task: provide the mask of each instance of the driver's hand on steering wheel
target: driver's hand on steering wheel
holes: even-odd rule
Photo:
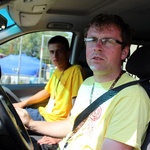
[[[27,129],[28,129],[30,121],[32,121],[32,120],[30,116],[26,110],[21,108],[15,108],[22,122],[25,126]]]

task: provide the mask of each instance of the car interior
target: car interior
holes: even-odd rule
[[[33,145],[30,137],[13,107],[12,103],[21,101],[43,89],[47,81],[45,76],[47,76],[47,70],[42,72],[43,67],[42,63],[49,65],[48,79],[50,75],[50,67],[52,67],[46,59],[43,58],[41,63],[41,56],[50,56],[46,53],[47,45],[47,40],[54,35],[60,34],[66,36],[69,40],[71,52],[70,61],[71,64],[80,64],[86,73],[86,78],[92,76],[92,72],[88,66],[86,60],[84,37],[84,29],[93,17],[101,13],[105,13],[116,14],[120,16],[129,24],[133,31],[133,37],[132,44],[130,48],[130,56],[124,63],[123,69],[127,71],[129,74],[138,79],[145,79],[150,78],[149,62],[150,50],[150,0],[144,0],[140,1],[134,0],[93,0],[95,1],[87,0],[60,0],[62,1],[54,0],[0,0],[0,65],[1,69],[0,74],[1,78],[0,95],[0,150],[8,150],[12,149],[17,150],[33,150]],[[13,72],[14,70],[16,75],[8,73],[8,68],[4,66],[10,61],[2,62],[3,58],[12,54],[20,54],[21,43],[26,42],[23,46],[23,53],[30,54],[39,58],[39,75],[37,80],[35,83],[30,79],[35,79],[35,75],[28,76],[29,81],[25,83],[23,82],[26,76],[21,77],[23,80],[19,82],[8,82],[13,76],[13,81],[21,79],[18,75],[16,68],[12,68]],[[147,135],[141,148],[141,150],[150,150],[150,126],[147,131]],[[144,88],[150,97],[150,86],[147,80],[144,82],[140,83]],[[35,33],[35,36],[31,35],[31,37],[27,42],[25,36]],[[33,48],[29,47],[31,43],[38,44]],[[17,52],[13,50],[17,48]],[[23,57],[19,57],[19,59],[23,59]],[[16,44],[20,44],[19,46],[14,45]],[[38,39],[35,39],[37,35]],[[25,45],[29,46],[25,47]]]

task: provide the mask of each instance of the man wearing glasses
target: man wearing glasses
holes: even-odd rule
[[[124,89],[115,96],[109,99],[101,105],[93,112],[89,116],[86,120],[85,120],[78,126],[74,132],[71,132],[74,122],[75,118],[87,107],[92,103],[100,96],[110,89],[131,81],[135,80],[130,76],[122,70],[122,64],[124,60],[128,57],[131,40],[131,32],[129,27],[119,16],[115,15],[100,14],[93,19],[87,27],[85,32],[86,56],[87,62],[89,66],[93,72],[93,76],[86,79],[81,86],[79,90],[77,98],[74,106],[71,112],[71,116],[66,120],[58,122],[52,123],[45,123],[41,124],[41,122],[38,123],[29,118],[24,111],[22,119],[27,128],[31,129],[40,133],[55,137],[66,137],[60,144],[60,149],[71,150],[139,150],[142,143],[143,138],[146,131],[147,125],[150,119],[149,111],[150,103],[149,98],[145,91],[141,86],[137,85],[131,86]],[[38,143],[43,144],[45,139],[41,139]],[[26,123],[24,117],[29,119]],[[39,127],[44,125],[44,129]]]

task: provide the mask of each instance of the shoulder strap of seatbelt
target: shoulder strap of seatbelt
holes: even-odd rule
[[[137,84],[144,81],[149,80],[149,78],[147,79],[142,79],[126,83],[110,90],[109,90],[98,98],[86,108],[79,114],[75,120],[73,128],[74,131],[78,125],[83,121],[97,108],[102,104],[108,100],[109,99],[116,95],[118,92],[127,87],[130,86]]]

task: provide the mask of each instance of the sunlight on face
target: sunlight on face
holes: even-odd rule
[[[122,51],[121,44],[117,43],[117,42],[113,45],[110,47],[106,47],[101,41],[97,41],[97,43],[91,47],[90,45],[86,44],[86,54],[87,62],[89,66],[93,72],[110,72],[121,67],[122,61],[121,57],[122,53]],[[120,36],[120,29],[114,25],[110,25],[108,29],[108,26],[104,27],[100,30],[97,28],[95,28],[93,27],[88,30],[87,37],[98,38],[96,39],[108,38],[112,38],[122,42],[122,40]]]

